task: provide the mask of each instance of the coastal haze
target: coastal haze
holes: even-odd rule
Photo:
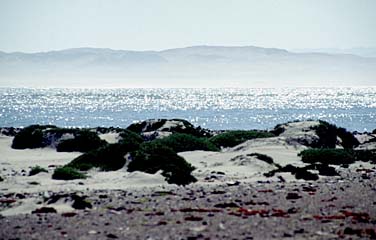
[[[315,52],[294,52],[276,48],[264,48],[252,46],[237,47],[233,46],[193,46],[189,47],[156,51],[139,51],[117,50],[98,48],[78,48],[55,51],[32,53],[13,52],[9,53],[0,52],[0,87],[7,87],[122,87],[145,87],[149,88],[170,87],[238,87],[242,88],[259,87],[304,87],[375,86],[376,66],[376,59],[370,49],[368,54],[358,55],[337,52],[333,53],[326,53],[319,50]]]

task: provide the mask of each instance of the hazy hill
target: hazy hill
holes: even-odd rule
[[[371,48],[359,47],[357,48],[341,49],[335,48],[307,49],[295,49],[292,51],[301,52],[311,52],[320,53],[341,54],[351,54],[360,56],[365,57],[371,57],[376,58],[376,48]]]
[[[0,52],[0,86],[57,87],[75,86],[88,87],[215,87],[302,86],[323,86],[376,85],[376,58],[369,58],[348,54],[306,53],[295,53],[280,49],[249,46],[241,47],[211,46],[195,46],[185,48],[171,49],[160,51],[132,51],[92,48],[79,48],[56,51],[33,53],[10,53]]]

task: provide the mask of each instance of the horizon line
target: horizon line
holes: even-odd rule
[[[342,51],[358,49],[372,49],[376,47],[368,46],[362,46],[347,48],[332,48],[328,47],[320,48],[312,48],[308,47],[304,48],[289,48],[271,47],[252,45],[220,45],[201,44],[197,45],[190,45],[179,47],[175,47],[159,49],[144,49],[140,50],[134,49],[123,49],[107,47],[103,47],[81,46],[69,48],[53,49],[41,51],[4,51],[0,49],[0,53],[13,54],[18,53],[31,54],[46,53],[53,52],[57,52],[69,50],[84,49],[92,49],[107,50],[118,51],[141,52],[161,52],[171,50],[203,47],[232,48],[252,48],[252,47],[256,48],[269,49],[282,50],[295,53],[299,53],[299,51],[308,51],[306,53],[328,53],[324,50],[338,50]],[[313,51],[320,51],[318,52],[311,52]]]

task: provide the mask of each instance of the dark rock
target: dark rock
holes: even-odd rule
[[[183,218],[187,221],[201,221],[204,219],[202,217],[196,216],[190,216]]]
[[[83,196],[73,195],[72,198],[74,201],[72,205],[73,208],[78,209],[83,209],[90,208],[90,209],[92,208],[92,204],[84,199],[87,197]]]
[[[71,212],[68,212],[60,214],[64,217],[72,217],[77,215],[77,213]]]
[[[301,196],[296,193],[288,193],[286,197],[287,200],[294,200],[302,198],[302,196]]]
[[[105,235],[107,236],[107,238],[115,239],[119,238],[115,235],[110,233],[110,234]]]
[[[237,186],[241,184],[239,183],[241,182],[237,181],[232,182],[234,181],[230,181],[226,183],[228,187],[229,186]]]
[[[300,229],[294,230],[294,234],[301,234],[305,232],[306,231],[302,228]]]
[[[57,213],[56,209],[55,209],[51,207],[44,207],[37,209],[33,211],[32,210],[32,214],[47,213]]]
[[[296,172],[295,173],[296,180],[297,179],[310,180],[314,181],[319,179],[318,175],[310,172],[303,168],[297,168]]]
[[[219,208],[238,208],[239,206],[239,205],[233,202],[229,202],[231,203],[221,203],[214,205],[214,207]]]
[[[192,135],[197,136],[211,136],[211,133],[207,130],[199,128],[201,127],[196,128],[190,123],[188,121],[181,119],[151,119],[140,122],[132,124],[126,129],[137,133],[154,132],[154,131],[161,132],[183,133]]]

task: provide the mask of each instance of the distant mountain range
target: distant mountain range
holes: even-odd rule
[[[330,86],[376,85],[376,57],[364,57],[352,54],[300,52],[292,52],[281,49],[249,46],[239,47],[213,46],[194,46],[185,48],[170,49],[161,51],[132,51],[92,48],[79,48],[56,51],[33,53],[24,53],[18,52],[10,53],[0,52],[0,87],[142,87],[245,87]]]
[[[333,48],[328,48],[308,49],[294,49],[291,51],[298,52],[303,52],[303,53],[307,52],[320,53],[339,54],[350,54],[357,55],[363,57],[371,57],[376,58],[376,48],[373,48],[359,47],[357,48],[349,48],[345,49]]]

